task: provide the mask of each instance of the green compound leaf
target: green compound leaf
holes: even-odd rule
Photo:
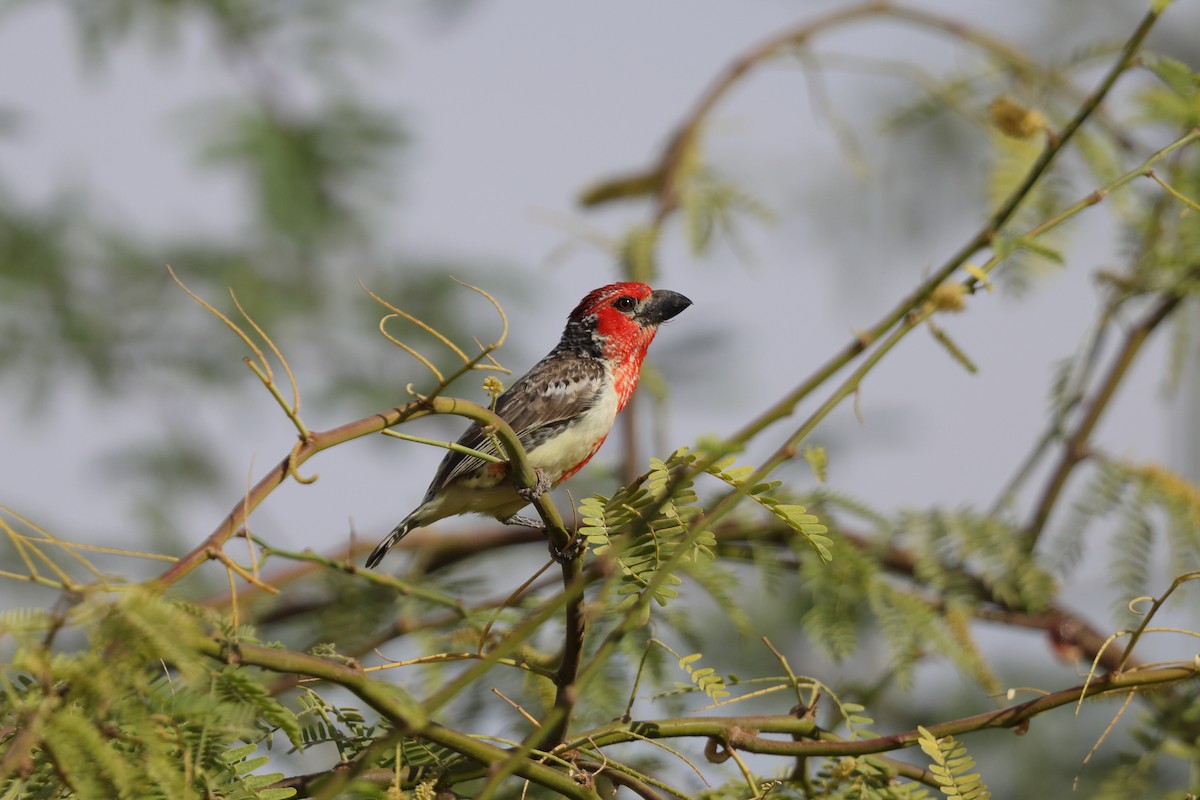
[[[832,542],[826,534],[829,529],[814,515],[809,513],[804,506],[784,503],[766,493],[780,486],[778,480],[748,485],[748,479],[756,472],[756,468],[749,465],[733,468],[734,457],[730,456],[715,463],[708,472],[731,486],[741,491],[795,531],[818,553],[824,563],[832,560],[830,549]]]
[[[611,555],[623,574],[623,580],[618,592],[626,597],[626,603],[633,603],[647,589],[661,606],[678,595],[674,588],[682,581],[675,573],[658,577],[665,565],[679,557],[678,566],[713,560],[716,539],[710,530],[689,533],[690,526],[702,513],[689,480],[672,486],[672,473],[691,461],[685,450],[679,450],[666,460],[652,459],[650,471],[642,478],[608,498],[598,495],[584,500],[578,509],[583,522],[581,533],[597,555]]]
[[[940,785],[942,793],[953,800],[987,800],[991,797],[990,792],[984,784],[979,774],[970,772],[975,768],[975,763],[964,746],[952,737],[948,736],[940,739],[934,736],[924,727],[918,726],[920,748],[933,760],[928,768]]]

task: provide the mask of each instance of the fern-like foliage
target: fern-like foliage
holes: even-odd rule
[[[961,671],[991,693],[1000,690],[999,682],[975,642],[970,623],[970,610],[984,600],[1018,608],[1043,608],[1053,600],[1056,589],[1053,577],[1020,548],[1016,532],[1003,520],[969,511],[903,512],[893,519],[854,499],[823,488],[809,496],[837,531],[837,520],[831,512],[843,509],[875,527],[877,547],[849,537],[833,537],[832,562],[826,565],[815,559],[802,559],[800,568],[811,605],[802,617],[806,633],[833,659],[845,658],[856,652],[863,630],[874,623],[888,647],[895,676],[902,684],[910,680],[916,661],[932,652],[950,657]],[[912,589],[887,578],[884,562],[885,552],[898,543],[912,556]],[[928,590],[941,599],[932,603]]]
[[[679,556],[678,564],[686,565],[712,561],[716,538],[709,530],[691,531],[694,522],[703,513],[691,480],[677,480],[679,473],[696,463],[696,455],[681,447],[665,460],[651,459],[651,469],[640,479],[609,498],[597,495],[582,501],[579,510],[582,521],[581,533],[597,555],[611,555],[625,577],[620,590],[629,602],[651,587],[654,600],[663,605],[678,594],[674,589],[682,581],[675,573],[656,580],[663,565]],[[781,482],[772,480],[751,485],[748,478],[757,470],[748,465],[733,468],[734,458],[728,457],[710,466],[707,472],[752,500],[790,528],[825,561],[832,559],[827,528],[803,506],[783,502],[770,494]],[[632,538],[618,537],[622,532],[635,531]]]
[[[715,536],[709,531],[700,531],[689,537],[689,526],[702,512],[689,480],[672,487],[672,478],[676,470],[689,463],[685,451],[679,451],[666,460],[652,459],[650,471],[640,480],[620,490],[610,498],[598,495],[584,500],[579,509],[582,520],[581,533],[597,555],[610,555],[622,571],[624,579],[619,590],[628,605],[653,585],[652,598],[662,606],[677,595],[674,588],[682,582],[676,574],[669,574],[659,581],[657,576],[665,564],[679,555],[681,565],[714,559]],[[636,530],[634,537],[618,537],[625,530]]]
[[[804,559],[801,564],[802,584],[811,604],[802,619],[805,632],[831,658],[839,660],[850,656],[858,646],[860,631],[868,619],[870,587],[881,579],[879,562],[867,554],[847,544],[838,542],[832,547],[833,559],[828,565],[816,558]]]
[[[849,734],[848,738],[855,740],[872,738],[879,735],[869,728],[876,723],[874,719],[866,714],[866,707],[859,703],[843,701],[837,701],[837,709],[842,715]]]
[[[698,256],[707,252],[717,234],[721,234],[736,248],[740,246],[738,227],[739,218],[747,217],[766,224],[775,222],[775,214],[757,198],[727,181],[719,179],[708,168],[699,168],[690,173],[683,182],[679,193],[688,242],[694,254]]]
[[[1100,520],[1116,520],[1116,529],[1112,542],[1112,559],[1109,565],[1110,583],[1118,590],[1113,599],[1113,609],[1123,623],[1130,620],[1129,600],[1152,593],[1161,576],[1155,571],[1155,548],[1165,543],[1168,569],[1173,575],[1191,571],[1200,560],[1200,487],[1159,464],[1136,464],[1102,459],[1087,485],[1074,502],[1072,513],[1056,537],[1057,546],[1064,558],[1071,558],[1083,547],[1089,533]]]
[[[801,498],[807,504],[819,512],[821,516],[831,516],[835,512],[843,512],[857,518],[861,524],[865,524],[878,534],[880,539],[889,539],[895,532],[895,522],[892,516],[877,508],[862,499],[828,486],[819,486],[812,489]]]
[[[750,465],[734,467],[735,458],[731,456],[719,460],[706,471],[716,477],[754,501],[797,533],[820,557],[824,563],[833,559],[829,548],[832,542],[827,535],[828,529],[815,515],[808,513],[805,506],[782,502],[771,494],[782,482],[775,480],[751,484],[750,479],[757,469]]]
[[[817,797],[835,800],[928,800],[931,796],[927,788],[918,783],[898,781],[885,763],[871,756],[847,757],[825,760],[817,772],[813,782]]]
[[[367,722],[357,708],[338,706],[327,701],[310,688],[299,696],[301,731],[301,747],[306,749],[318,744],[331,743],[336,747],[341,761],[348,761],[353,758],[372,741],[376,732],[376,726]]]
[[[277,730],[284,733],[293,746],[298,747],[302,744],[301,726],[296,714],[271,695],[265,686],[247,671],[232,666],[221,670],[213,677],[213,692],[219,699],[232,704],[255,708],[264,736]]]
[[[1200,74],[1181,61],[1163,56],[1154,56],[1146,59],[1146,66],[1161,79],[1161,84],[1152,85],[1142,92],[1139,99],[1147,116],[1158,120],[1167,121],[1186,129],[1200,124]]]
[[[711,667],[697,668],[693,665],[703,656],[700,652],[678,659],[679,667],[687,672],[694,686],[706,694],[713,702],[719,702],[730,694],[726,687],[724,679]]]
[[[954,604],[941,608],[915,594],[881,581],[873,585],[868,594],[871,609],[891,655],[890,663],[895,681],[901,685],[911,685],[915,665],[924,656],[935,653],[948,657],[963,674],[969,677],[991,694],[1000,690],[1000,683],[974,641],[965,610]]]
[[[1087,484],[1073,500],[1070,514],[1054,537],[1052,548],[1059,571],[1066,573],[1080,560],[1089,530],[1097,521],[1108,518],[1124,500],[1126,490],[1134,476],[1114,462],[1100,461]]]
[[[14,632],[17,643],[0,696],[0,751],[16,745],[25,749],[22,768],[0,783],[0,796],[33,800],[69,797],[161,798],[224,797],[233,800],[283,800],[295,790],[267,788],[283,776],[256,773],[268,760],[258,752],[280,732],[298,746],[303,743],[301,727],[295,714],[270,694],[254,671],[218,663],[199,654],[190,644],[206,635],[207,626],[184,606],[144,591],[130,590],[114,602],[104,592],[88,591],[62,614],[9,614],[0,623],[0,634]],[[58,638],[79,642],[62,631],[82,630],[88,646],[69,650],[46,644]],[[17,740],[20,731],[35,738]],[[249,631],[238,632],[252,642]]]
[[[1021,544],[1019,533],[1007,521],[992,515],[982,515],[969,508],[955,512],[937,511],[904,513],[898,526],[907,549],[916,555],[916,575],[921,582],[938,590],[946,596],[971,602],[978,599],[978,592],[968,575],[980,580],[991,599],[1005,606],[1037,611],[1053,601],[1057,588],[1056,581]]]
[[[1156,527],[1149,518],[1146,507],[1139,497],[1120,510],[1119,526],[1112,543],[1114,555],[1110,567],[1110,582],[1117,591],[1112,600],[1114,617],[1129,620],[1133,612],[1129,610],[1128,603],[1131,599],[1149,594],[1152,581],[1152,557],[1155,541]]]
[[[295,788],[268,788],[283,778],[283,773],[254,773],[269,762],[269,756],[265,755],[253,756],[258,748],[256,744],[251,743],[225,752],[222,756],[228,766],[230,774],[240,785],[226,797],[230,800],[285,800],[296,795]]]
[[[939,738],[935,737],[925,728],[918,726],[920,748],[932,759],[929,769],[941,786],[942,793],[952,800],[987,800],[992,796],[978,773],[971,772],[975,767],[975,762],[967,751],[966,747],[950,736]]]

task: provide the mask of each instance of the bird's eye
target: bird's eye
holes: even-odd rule
[[[618,311],[627,312],[633,310],[636,306],[636,300],[630,296],[623,296],[614,301],[614,306]]]

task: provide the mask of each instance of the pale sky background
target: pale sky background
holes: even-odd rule
[[[381,13],[374,31],[392,46],[367,71],[372,95],[400,110],[414,139],[395,178],[400,198],[387,238],[406,251],[513,264],[537,301],[512,320],[510,366],[520,372],[552,346],[570,309],[585,292],[616,277],[610,255],[585,248],[558,259],[566,235],[545,220],[570,217],[613,238],[645,210],[582,214],[574,206],[579,191],[597,178],[645,166],[712,76],[745,47],[838,3],[669,1],[571,4],[540,2],[470,4],[447,20],[417,2]],[[831,78],[831,89],[851,92],[839,108],[863,140],[871,173],[863,183],[847,162],[828,119],[811,103],[804,76],[793,63],[766,67],[719,106],[708,136],[711,159],[778,213],[774,227],[745,227],[754,261],[742,264],[726,247],[694,264],[672,224],[658,285],[685,293],[696,305],[662,330],[651,354],[673,387],[669,442],[684,445],[707,433],[727,434],[796,385],[859,329],[867,327],[973,232],[985,212],[981,190],[970,205],[943,203],[911,179],[914,170],[982,189],[984,162],[960,176],[907,160],[915,149],[879,135],[879,104],[908,85],[881,77]],[[1119,263],[1102,208],[1072,223],[1068,265],[1018,302],[999,293],[971,298],[968,312],[940,322],[981,368],[970,376],[919,330],[867,378],[860,399],[862,425],[845,403],[812,439],[832,445],[829,484],[886,509],[989,505],[1043,427],[1052,363],[1075,352],[1098,305],[1092,270]],[[139,46],[122,50],[95,74],[77,56],[73,32],[57,5],[33,5],[10,13],[0,26],[0,103],[23,113],[20,131],[0,143],[0,176],[23,197],[46,199],[67,186],[84,186],[109,218],[156,234],[234,230],[247,211],[228,177],[198,171],[187,149],[186,106],[238,88],[199,28],[165,52]],[[66,389],[31,417],[17,378],[0,383],[0,500],[66,538],[136,546],[121,522],[130,509],[122,485],[105,477],[102,457],[123,441],[185,424],[217,441],[234,491],[278,461],[294,441],[290,426],[247,372],[247,391],[233,398],[191,397],[157,381],[109,401]],[[281,489],[252,520],[256,531],[279,544],[328,550],[346,537],[348,516],[365,539],[380,537],[418,501],[441,452],[386,440],[340,447],[309,463],[319,483]],[[945,2],[920,2],[1016,40],[1050,48],[1060,57],[1101,29],[1123,38],[1143,11],[1142,2],[1096,4],[1082,0],[1063,2],[1048,29],[1030,30],[1047,12],[1041,2]],[[1161,397],[1166,336],[1149,345],[1096,434],[1111,453],[1185,466],[1181,418]],[[872,22],[817,41],[817,52],[888,53],[944,75],[975,60],[951,40],[890,22]],[[389,354],[374,330],[363,330],[364,357],[396,369],[397,393],[420,373],[400,353]],[[759,460],[834,389],[833,383],[760,440],[745,459]],[[721,336],[727,344],[708,359],[678,356],[682,341],[700,335]],[[199,541],[228,510],[222,505],[187,509]],[[1089,569],[1068,594],[1078,608],[1090,602],[1086,583],[1104,580]],[[1003,636],[1047,660],[1044,642],[1035,633]],[[316,429],[345,422],[316,408],[305,416]],[[779,476],[802,488],[812,479],[800,463]],[[1196,3],[1180,2],[1175,22],[1196,22]],[[202,313],[181,294],[167,299],[186,315]],[[1106,605],[1087,614],[1102,629],[1110,624]],[[345,293],[358,296],[354,273],[346,274]]]

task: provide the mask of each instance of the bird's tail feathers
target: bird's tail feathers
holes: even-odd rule
[[[390,549],[394,546],[417,525],[411,515],[396,526],[385,539],[379,543],[366,560],[366,568],[373,568],[379,564]]]

